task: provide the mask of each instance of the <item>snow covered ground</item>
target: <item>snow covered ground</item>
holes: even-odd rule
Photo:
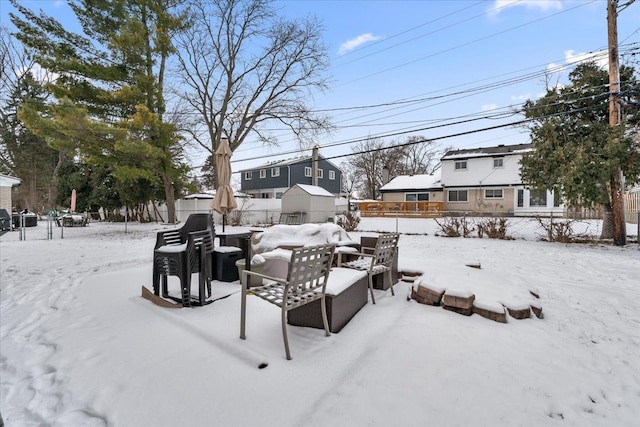
[[[321,330],[288,326],[293,361],[285,360],[278,308],[249,297],[246,340],[239,340],[240,300],[238,283],[213,282],[215,296],[233,295],[202,308],[176,310],[159,308],[140,297],[141,285],[151,286],[151,266],[155,232],[169,227],[155,224],[124,224],[93,223],[79,228],[54,229],[54,240],[46,240],[45,222],[27,230],[27,240],[19,242],[17,231],[0,236],[0,410],[6,426],[309,426],[400,425],[404,426],[513,425],[633,426],[640,417],[640,252],[634,243],[623,248],[596,244],[569,245],[517,239],[509,241],[436,237],[432,219],[401,219],[397,225],[401,235],[399,268],[424,272],[424,281],[437,287],[472,290],[478,298],[489,302],[507,298],[527,300],[530,288],[539,292],[545,319],[513,320],[503,325],[475,315],[469,317],[407,300],[411,284],[399,282],[394,298],[389,292],[376,291],[376,305],[367,304],[341,332],[326,338]],[[395,231],[396,219],[363,219],[354,240],[373,231]],[[464,266],[470,263],[482,264],[479,270]],[[269,363],[266,369],[256,368],[263,360]]]

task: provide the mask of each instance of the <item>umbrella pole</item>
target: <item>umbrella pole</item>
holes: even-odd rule
[[[222,230],[224,233],[225,229],[226,215],[227,214],[223,214],[222,219]]]

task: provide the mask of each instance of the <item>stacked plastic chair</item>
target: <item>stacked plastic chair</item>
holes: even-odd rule
[[[162,297],[173,299],[181,303],[183,307],[189,307],[193,305],[206,305],[206,299],[211,293],[211,281],[213,276],[212,265],[212,256],[214,244],[215,230],[212,214],[191,214],[183,226],[177,229],[157,233],[156,244],[154,250],[153,273],[153,287],[155,295],[160,295],[160,288],[162,288]],[[168,276],[177,276],[180,280],[181,294],[179,298],[170,296],[168,290]],[[199,293],[196,299],[191,298],[191,278],[193,273],[199,273]]]

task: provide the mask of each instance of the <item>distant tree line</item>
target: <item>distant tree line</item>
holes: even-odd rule
[[[326,89],[327,48],[321,42],[321,25],[313,19],[287,20],[277,15],[271,0],[77,0],[68,2],[83,30],[78,33],[70,32],[57,20],[10,0],[17,12],[9,14],[16,34],[2,28],[0,99],[1,112],[0,171],[22,179],[16,202],[36,212],[56,206],[68,206],[72,187],[78,192],[77,210],[148,205],[149,201],[167,203],[169,222],[175,222],[175,199],[196,186],[185,157],[185,144],[195,142],[209,154],[209,187],[216,187],[215,152],[222,138],[227,138],[234,151],[251,135],[267,144],[277,143],[268,130],[270,121],[287,126],[303,141],[331,128],[327,117],[314,113],[306,103],[313,91]]]

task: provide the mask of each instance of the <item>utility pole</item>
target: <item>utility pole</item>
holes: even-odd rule
[[[317,186],[318,186],[318,154],[319,148],[317,144],[313,146],[312,153],[312,185]]]
[[[607,3],[609,76],[609,124],[612,129],[609,139],[618,138],[623,135],[615,128],[619,126],[621,121],[621,111],[619,98],[620,92],[620,80],[618,46],[617,30],[618,0],[608,0]],[[610,191],[611,205],[613,217],[613,239],[615,244],[623,247],[626,243],[626,223],[623,202],[624,188],[622,188],[622,171],[619,165],[611,172],[610,183]],[[625,7],[634,1],[632,0],[625,4]]]

